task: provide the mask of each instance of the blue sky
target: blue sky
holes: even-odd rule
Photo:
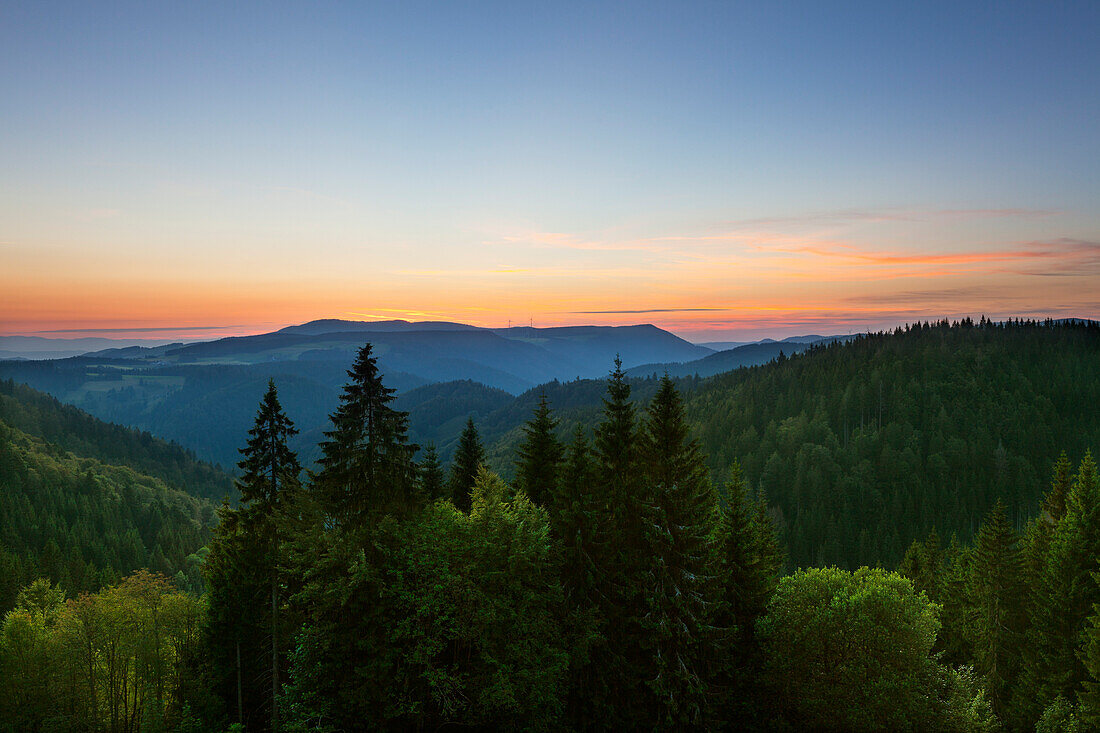
[[[444,317],[489,325],[532,318],[539,324],[638,321],[638,315],[601,312],[649,310],[655,323],[694,337],[844,330],[947,315],[1100,315],[1100,4],[1096,3],[878,3],[204,4],[5,4],[0,11],[0,257],[10,264],[0,276],[0,330],[11,333],[63,328],[184,327],[218,322],[255,329],[318,317]]]

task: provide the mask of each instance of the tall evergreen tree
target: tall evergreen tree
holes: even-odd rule
[[[1095,604],[1085,630],[1082,646],[1079,655],[1086,672],[1086,677],[1078,694],[1079,708],[1079,716],[1089,730],[1100,730],[1100,604]],[[1096,582],[1100,584],[1100,577],[1095,577]]]
[[[944,554],[937,531],[934,526],[925,541],[914,540],[898,568],[898,572],[913,581],[914,587],[918,592],[924,591],[930,599],[936,600],[940,599],[944,570]]]
[[[1100,603],[1100,587],[1095,576],[1100,567],[1100,488],[1098,484],[1096,466],[1091,454],[1085,454],[1067,497],[1065,517],[1056,525],[1040,586],[1041,598],[1037,608],[1034,624],[1038,651],[1037,668],[1034,677],[1039,686],[1039,700],[1044,706],[1058,696],[1073,699],[1086,677],[1086,671],[1078,655],[1087,620],[1095,604]]]
[[[555,485],[548,508],[552,533],[559,540],[562,550],[562,564],[563,586],[567,600],[576,606],[595,606],[600,584],[598,560],[603,550],[601,543],[601,529],[597,507],[593,504],[597,494],[592,490],[593,466],[583,428],[578,425],[574,434],[574,438],[567,451],[560,479]]]
[[[524,438],[518,449],[518,458],[516,462],[516,484],[532,501],[541,506],[546,505],[555,489],[559,476],[564,449],[554,433],[558,421],[552,417],[546,396],[542,393],[532,418],[523,428]]]
[[[1067,499],[1073,484],[1073,474],[1072,464],[1063,450],[1054,466],[1050,489],[1044,498],[1042,509],[1043,517],[1050,523],[1056,523],[1064,517],[1067,505]]]
[[[277,511],[288,492],[297,488],[302,470],[296,455],[288,446],[288,440],[298,433],[290,419],[285,415],[279,402],[274,380],[269,380],[268,387],[257,413],[254,425],[249,431],[246,447],[240,450],[243,457],[238,466],[243,473],[235,483],[240,492],[241,508],[246,516],[268,517]]]
[[[432,502],[443,497],[445,488],[445,474],[439,460],[437,451],[434,444],[428,444],[425,449],[424,456],[419,466],[420,486],[421,493],[427,502]]]
[[[643,520],[644,568],[640,577],[644,590],[643,635],[653,722],[661,726],[679,727],[703,724],[710,679],[707,666],[709,648],[716,641],[710,631],[712,614],[716,611],[715,596],[716,583],[710,568],[710,536],[716,505],[708,474],[697,441],[691,437],[680,395],[666,373],[647,410],[640,442],[640,460],[647,504],[641,506]]]
[[[242,498],[238,509],[222,506],[220,523],[206,563],[211,589],[209,608],[210,627],[232,643],[222,644],[216,659],[228,703],[233,697],[234,681],[237,693],[236,706],[240,722],[274,731],[278,729],[282,674],[288,643],[280,611],[285,600],[279,571],[281,534],[278,514],[287,500],[299,490],[301,465],[286,441],[298,432],[281,408],[273,380],[266,391],[238,465],[243,473],[236,483]],[[263,680],[271,685],[266,694],[259,689]]]
[[[764,714],[760,692],[752,689],[758,677],[762,662],[755,636],[756,621],[762,615],[778,581],[782,562],[771,521],[760,509],[762,502],[754,501],[749,495],[739,462],[735,462],[731,468],[723,508],[719,511],[714,527],[712,572],[716,575],[718,592],[713,621],[717,641],[711,662],[716,680],[715,693],[728,719],[738,719],[751,729],[754,715]]]
[[[973,550],[968,591],[975,671],[983,678],[994,712],[1004,718],[1009,695],[1019,670],[1021,642],[1025,624],[1024,589],[1022,585],[1023,561],[1018,544],[1019,538],[1008,522],[1003,502],[998,500],[981,525]]]
[[[1021,644],[1021,669],[1012,704],[1012,715],[1019,721],[1031,721],[1038,717],[1042,708],[1034,691],[1040,689],[1043,666],[1040,654],[1043,638],[1039,620],[1047,600],[1043,588],[1043,578],[1056,528],[1065,515],[1066,501],[1073,483],[1072,467],[1064,451],[1053,466],[1051,484],[1041,503],[1040,514],[1028,521],[1021,543],[1021,552],[1023,563],[1022,585],[1028,622],[1025,632],[1025,639]]]
[[[645,485],[640,479],[637,429],[634,405],[629,401],[631,388],[622,369],[621,359],[615,358],[615,367],[608,380],[602,421],[595,427],[590,506],[602,535],[594,561],[601,583],[597,597],[604,638],[592,651],[592,666],[600,672],[600,698],[593,703],[591,725],[599,729],[643,726],[647,710],[635,703],[645,694],[646,668],[641,642],[643,636],[641,621],[646,611],[641,579],[646,548],[643,536],[647,503],[639,493]]]
[[[474,422],[471,416],[462,432],[452,465],[448,488],[452,501],[457,508],[464,512],[469,512],[471,507],[471,492],[481,468],[485,461],[485,454]]]
[[[960,544],[957,537],[953,533],[944,555],[944,576],[942,584],[940,601],[943,607],[942,627],[937,639],[937,648],[942,651],[945,660],[954,665],[970,664],[972,658],[972,635],[970,623],[970,616],[967,612],[970,602],[968,593],[972,555],[972,549]]]
[[[570,656],[566,704],[566,724],[574,729],[601,727],[608,695],[607,681],[599,661],[607,650],[603,645],[605,631],[599,609],[604,601],[604,569],[600,563],[606,552],[600,507],[596,503],[597,493],[593,488],[593,463],[583,427],[578,425],[562,463],[559,480],[554,484],[548,505],[551,533],[560,549],[561,559],[561,575],[566,617],[570,619]]]
[[[407,413],[394,410],[389,404],[394,398],[394,390],[383,385],[376,358],[371,354],[371,344],[367,343],[359,351],[351,369],[347,373],[350,379],[343,390],[339,407],[330,417],[334,428],[324,433],[327,439],[321,445],[320,471],[314,477],[313,488],[323,509],[333,524],[358,526],[372,513],[405,509],[416,502],[415,465],[411,459],[418,447],[408,442]]]

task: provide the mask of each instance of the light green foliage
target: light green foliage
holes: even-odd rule
[[[939,607],[914,591],[910,581],[894,573],[864,567],[852,573],[836,568],[802,570],[781,580],[764,617],[759,621],[758,632],[766,658],[765,678],[783,705],[782,715],[793,727],[817,730],[929,730],[935,721],[936,691],[941,672],[931,652],[939,625]]]
[[[1001,723],[995,714],[980,680],[971,667],[965,666],[956,669],[948,669],[947,694],[943,713],[942,730],[954,733],[992,733],[1001,729]]]
[[[166,578],[140,570],[119,583],[94,595],[86,594],[61,604],[56,590],[38,581],[21,594],[20,605],[6,615],[0,637],[0,724],[10,725],[13,730],[36,730],[44,727],[66,730],[136,730],[141,720],[143,730],[173,725],[182,719],[187,678],[186,660],[199,648],[203,602],[178,590]]]
[[[1062,696],[1057,696],[1044,710],[1035,727],[1036,733],[1078,733],[1084,729],[1079,720],[1076,707]]]

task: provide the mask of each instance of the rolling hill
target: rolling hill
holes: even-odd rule
[[[230,478],[211,466],[198,463],[186,451],[148,435],[105,423],[23,386],[3,380],[0,384],[0,613],[11,607],[20,588],[38,577],[47,577],[71,594],[95,590],[138,568],[150,568],[174,577],[181,586],[201,590],[201,551],[215,522],[215,503],[200,496],[218,490],[228,494]]]

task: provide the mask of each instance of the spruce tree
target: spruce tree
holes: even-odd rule
[[[1003,503],[999,499],[981,525],[973,550],[968,589],[970,624],[972,630],[974,663],[975,671],[983,678],[994,712],[1004,719],[1007,702],[1019,669],[1022,638],[1025,624],[1024,589],[1022,584],[1023,560],[1018,544],[1019,537],[1009,524]]]
[[[425,450],[423,459],[419,465],[420,491],[426,501],[433,502],[443,497],[445,488],[444,484],[445,476],[444,471],[439,461],[437,452],[434,444],[428,444]]]
[[[558,423],[551,415],[546,396],[542,394],[532,418],[523,428],[524,438],[518,449],[518,459],[516,463],[516,485],[535,503],[541,506],[546,505],[555,489],[558,480],[564,449],[554,433]]]
[[[1023,561],[1023,591],[1028,621],[1024,641],[1021,645],[1021,670],[1012,704],[1012,714],[1017,720],[1030,722],[1038,717],[1042,709],[1035,693],[1040,687],[1040,679],[1044,673],[1039,651],[1042,641],[1042,634],[1038,621],[1046,601],[1043,589],[1043,577],[1056,527],[1065,516],[1066,500],[1072,485],[1072,467],[1063,451],[1053,468],[1050,488],[1043,498],[1040,513],[1028,522],[1021,543],[1021,553]]]
[[[462,432],[452,465],[448,488],[452,501],[457,508],[464,512],[469,512],[471,507],[471,493],[479,472],[485,460],[485,454],[474,422],[471,416]]]
[[[1043,706],[1060,695],[1070,700],[1076,695],[1087,675],[1078,654],[1088,617],[1092,614],[1094,605],[1100,602],[1100,587],[1095,576],[1100,567],[1100,487],[1097,480],[1096,464],[1090,454],[1085,454],[1067,497],[1065,517],[1056,525],[1040,585],[1041,597],[1037,605],[1034,625],[1038,651],[1036,669],[1033,678],[1038,685],[1039,701]]]
[[[238,465],[243,475],[235,482],[240,494],[241,508],[246,517],[268,517],[277,511],[288,492],[298,487],[301,469],[297,456],[288,446],[287,440],[298,433],[292,422],[282,411],[274,381],[269,379],[268,387],[257,413],[254,425],[249,431],[246,447],[240,450],[243,457]]]
[[[599,610],[603,601],[604,577],[600,562],[605,553],[603,527],[593,485],[593,464],[583,427],[578,425],[565,456],[560,475],[549,500],[550,527],[561,553],[561,580],[571,636],[568,692],[566,698],[566,721],[574,729],[597,727],[606,712],[604,704],[608,697],[608,686],[599,660],[606,657],[606,648],[601,646],[604,631]]]
[[[1088,730],[1100,730],[1100,604],[1095,604],[1084,633],[1083,641],[1079,656],[1087,675],[1082,683],[1082,689],[1078,692],[1079,716]],[[1100,573],[1093,579],[1100,585]]]
[[[754,715],[764,714],[759,693],[752,689],[758,676],[762,661],[755,635],[756,620],[762,615],[778,581],[782,558],[770,519],[761,509],[763,502],[750,498],[739,463],[735,462],[731,468],[723,506],[715,520],[712,568],[718,582],[717,604],[713,619],[717,640],[712,661],[716,682],[716,693],[729,718],[742,721],[749,728]]]
[[[210,587],[209,627],[231,643],[232,649],[220,648],[215,660],[221,675],[224,696],[229,702],[236,686],[238,704],[230,706],[248,714],[240,722],[278,730],[283,662],[289,645],[281,612],[285,598],[279,571],[281,536],[279,514],[285,504],[300,488],[301,465],[286,441],[298,432],[281,407],[274,382],[270,380],[238,465],[243,475],[235,482],[241,497],[238,510],[224,505],[220,511],[221,518],[206,564]],[[266,693],[260,689],[260,679],[271,683]]]
[[[707,664],[714,639],[710,631],[711,615],[716,611],[714,578],[710,572],[710,535],[716,504],[698,442],[691,437],[680,395],[666,373],[647,410],[640,442],[640,461],[646,503],[637,508],[643,515],[643,569],[640,577],[644,594],[644,609],[641,622],[653,721],[659,726],[679,727],[703,724],[710,681]]]
[[[641,648],[643,633],[641,622],[646,610],[642,578],[646,549],[643,538],[647,503],[639,493],[644,486],[639,474],[638,439],[634,406],[629,400],[631,388],[622,369],[622,361],[616,357],[615,366],[608,380],[602,421],[594,429],[594,455],[591,491],[593,495],[591,506],[603,536],[594,562],[602,582],[598,597],[604,640],[592,650],[592,666],[600,672],[602,696],[593,706],[594,727],[637,727],[643,724],[648,711],[636,703],[644,694],[647,677],[646,651]]]
[[[969,664],[972,660],[972,636],[969,610],[970,602],[968,593],[972,558],[972,550],[960,544],[957,537],[953,533],[944,555],[944,577],[941,589],[941,601],[943,608],[943,625],[937,639],[937,647],[943,652],[945,662],[955,665]]]
[[[599,578],[600,569],[597,563],[603,549],[601,545],[601,530],[597,509],[594,505],[595,493],[592,489],[592,462],[583,428],[578,425],[574,434],[574,438],[567,451],[560,479],[556,484],[548,507],[552,533],[558,540],[562,549],[562,579],[566,599],[576,606],[595,605],[600,583]]]
[[[1063,450],[1053,468],[1050,489],[1044,498],[1042,509],[1042,517],[1052,524],[1061,520],[1065,514],[1067,498],[1071,489],[1073,480],[1072,473],[1072,464]]]
[[[330,417],[334,428],[324,433],[327,439],[321,445],[320,470],[314,478],[313,486],[320,504],[333,525],[359,527],[368,516],[387,511],[402,511],[416,502],[415,465],[411,459],[418,447],[408,443],[407,413],[394,410],[389,404],[394,398],[394,390],[383,385],[376,358],[371,355],[371,344],[367,343],[359,351],[351,369],[347,373],[350,380],[344,387],[339,407]]]

